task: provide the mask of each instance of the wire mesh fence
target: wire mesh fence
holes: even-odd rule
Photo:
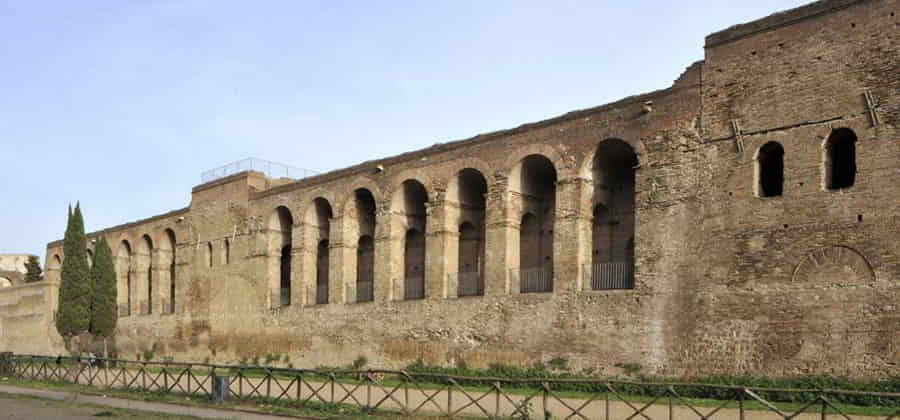
[[[204,183],[208,182],[242,172],[251,170],[261,172],[270,178],[280,178],[301,179],[319,174],[314,171],[256,158],[247,158],[205,171],[201,173],[201,182]]]
[[[408,416],[435,415],[443,417],[625,419],[888,419],[900,419],[900,393],[823,389],[785,389],[687,383],[641,382],[613,380],[541,378],[521,379],[462,376],[389,370],[314,370],[169,362],[148,362],[95,358],[50,357],[1,354],[0,374],[25,380],[68,383],[108,389],[160,392],[199,398],[212,398],[214,381],[218,377],[228,385],[227,398],[243,401],[279,402],[291,405],[341,404],[354,406],[364,410],[387,410]],[[697,395],[707,396],[702,401]]]

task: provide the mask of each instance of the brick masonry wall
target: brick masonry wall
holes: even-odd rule
[[[541,122],[397,156],[286,184],[249,172],[194,187],[190,208],[99,232],[116,245],[125,240],[136,253],[143,234],[160,245],[168,228],[175,234],[176,313],[162,311],[168,288],[154,285],[156,311],[120,318],[116,347],[120,357],[134,357],[147,348],[180,359],[228,361],[270,353],[286,355],[294,366],[342,365],[364,355],[374,366],[399,367],[420,358],[429,363],[483,366],[495,362],[526,365],[565,356],[575,368],[593,368],[604,374],[620,373],[625,365],[639,366],[643,373],[670,375],[714,374],[792,375],[810,373],[871,377],[900,374],[900,241],[900,182],[897,123],[900,95],[896,1],[829,1],[773,16],[709,36],[705,61],[690,66],[670,88]],[[635,182],[635,290],[588,291],[582,268],[591,261],[592,165],[599,142],[613,137],[629,143],[640,163]],[[519,161],[535,153],[552,161],[557,177],[553,227],[554,292],[521,295],[511,271],[519,266]],[[456,298],[454,279],[459,216],[452,192],[456,175],[463,168],[477,169],[487,181],[485,220],[485,296]],[[401,301],[405,217],[395,204],[407,179],[417,180],[426,188],[426,300]],[[357,227],[353,191],[366,187],[376,200],[375,302],[355,303]],[[857,183],[846,191],[825,191],[822,186],[823,140],[837,127],[851,127],[857,135]],[[768,141],[778,141],[785,149],[784,195],[759,199],[755,194],[755,150]],[[316,250],[321,232],[314,216],[314,199],[325,198],[334,212],[329,224],[329,304],[314,305]],[[290,306],[278,305],[279,233],[268,222],[279,205],[291,211],[292,278]],[[165,252],[155,251],[150,260],[165,271]],[[60,254],[59,242],[48,244],[47,261]],[[228,240],[230,261],[221,257]]]

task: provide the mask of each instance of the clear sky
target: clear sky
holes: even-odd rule
[[[703,38],[709,33],[805,3],[799,0],[569,1],[492,0],[470,1],[204,1],[196,0],[48,1],[0,0],[0,201],[0,252],[28,252],[44,256],[46,243],[63,236],[67,204],[80,199],[89,231],[143,218],[188,205],[191,187],[199,183],[201,171],[246,157],[258,157],[318,171],[326,171],[443,142],[510,127],[666,87],[691,63],[703,58]]]

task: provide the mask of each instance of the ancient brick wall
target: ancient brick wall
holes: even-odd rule
[[[375,161],[294,182],[268,179],[258,172],[245,172],[194,187],[189,208],[100,232],[117,248],[121,311],[116,347],[120,355],[130,357],[148,349],[181,359],[227,361],[267,354],[286,355],[293,366],[344,365],[362,355],[377,366],[401,366],[420,358],[429,363],[483,366],[493,362],[523,364],[564,356],[574,366],[612,375],[635,365],[644,373],[682,375],[719,373],[773,375],[820,373],[870,377],[900,374],[900,241],[898,114],[898,20],[895,1],[822,1],[708,36],[705,61],[691,65],[669,88],[528,125]],[[857,169],[852,187],[832,191],[824,187],[828,138],[836,128],[853,129]],[[759,198],[759,148],[776,141],[784,151],[781,195]],[[410,260],[423,273],[424,299],[409,299]],[[633,287],[594,291],[598,280],[622,280],[634,270]],[[523,269],[522,256],[553,267],[551,273]],[[597,205],[611,210],[600,228],[594,228]],[[48,245],[48,264],[61,255],[59,242]],[[412,228],[425,237],[411,247],[406,240]],[[327,304],[318,295],[327,265]],[[470,272],[466,262],[481,258],[481,267]],[[521,294],[525,282],[538,290]],[[605,258],[595,258],[595,250],[608,250]],[[373,299],[359,298],[370,287]],[[476,296],[463,296],[475,284]],[[522,226],[530,214],[536,224]]]

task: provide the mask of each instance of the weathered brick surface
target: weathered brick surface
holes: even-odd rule
[[[121,317],[116,343],[119,354],[128,358],[155,345],[158,353],[184,359],[228,361],[270,353],[287,355],[294,366],[339,365],[364,355],[375,366],[400,366],[420,358],[429,363],[483,365],[493,362],[524,364],[565,356],[573,366],[614,374],[624,365],[639,365],[645,373],[672,375],[721,373],[779,375],[818,373],[871,377],[900,374],[900,151],[897,127],[900,104],[900,44],[896,1],[823,1],[708,36],[705,60],[691,65],[670,88],[537,123],[363,164],[295,182],[269,180],[257,173],[244,173],[195,187],[190,208],[100,232],[114,245],[126,240],[134,251],[145,233],[156,247],[170,228],[175,238],[175,314],[163,311],[168,296],[166,252],[154,251],[156,287],[152,314]],[[613,137],[628,143],[637,155],[634,250],[636,281],[634,290],[592,291],[583,273],[590,262],[595,181],[591,167],[599,142]],[[550,159],[556,170],[555,201],[545,233],[552,236],[553,293],[519,294],[519,224],[532,199],[518,182],[522,159],[535,153]],[[459,209],[454,176],[464,168],[477,169],[486,178],[484,296],[455,298]],[[425,300],[402,301],[403,239],[412,209],[404,207],[401,186],[408,179],[418,180],[427,190],[426,221]],[[357,216],[354,190],[368,188],[376,200],[374,302],[355,303]],[[826,191],[823,187],[823,141],[838,127],[852,128],[858,137],[856,184],[848,190]],[[771,140],[784,147],[784,195],[759,199],[755,193],[756,149]],[[314,206],[316,197],[329,202],[329,304],[315,305],[316,248],[322,235]],[[285,239],[270,220],[279,205],[291,211],[292,280],[289,306],[279,306],[279,246]],[[47,258],[60,254],[60,243],[49,244]],[[144,266],[133,264],[137,288]],[[873,99],[875,121],[864,97],[867,91]]]

